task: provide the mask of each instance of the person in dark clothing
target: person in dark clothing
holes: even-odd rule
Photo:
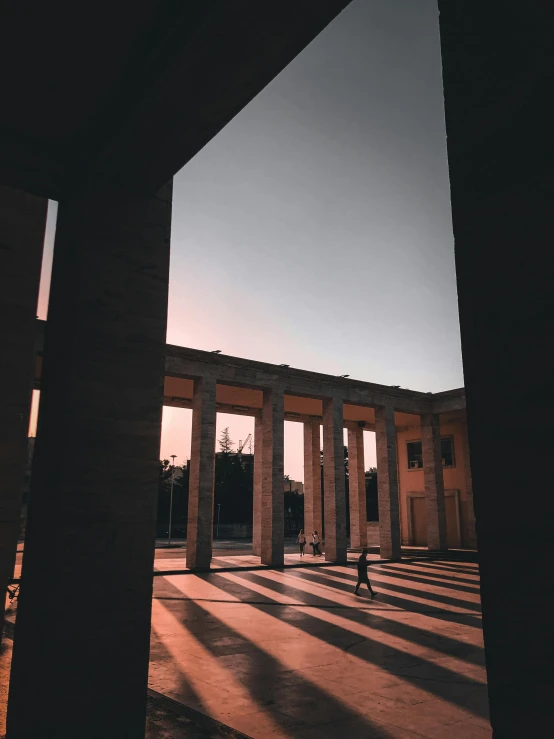
[[[354,592],[356,595],[360,595],[358,591],[361,584],[366,584],[370,592],[372,598],[376,595],[372,588],[370,581],[369,582],[367,567],[368,569],[367,555],[368,549],[363,549],[362,553],[359,558],[357,563],[358,577],[358,581]]]

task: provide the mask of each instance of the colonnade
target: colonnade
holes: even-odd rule
[[[368,545],[367,533],[363,422],[344,422],[342,398],[335,396],[322,399],[322,420],[312,417],[304,421],[304,529],[308,534],[315,530],[325,537],[324,557],[327,561],[345,563],[347,559],[346,501],[343,433],[346,426],[348,437],[350,529],[350,546],[357,549]],[[263,407],[255,417],[255,437],[253,494],[253,554],[260,557],[261,563],[273,567],[284,565],[284,447],[285,395],[283,387],[277,386],[263,389]],[[213,374],[194,380],[188,521],[187,566],[196,570],[209,570],[212,554],[213,529],[216,405],[216,380]],[[375,406],[380,551],[383,558],[401,559],[401,541],[397,447],[394,406]],[[421,419],[425,490],[427,505],[428,549],[446,550],[446,522],[439,414],[423,414]],[[323,426],[323,482],[322,486],[320,450],[321,426]]]

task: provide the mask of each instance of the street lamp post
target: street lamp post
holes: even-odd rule
[[[174,481],[175,463],[175,459],[177,455],[170,455],[173,461],[172,465],[172,469],[170,491],[170,500],[169,515],[168,538],[168,542],[167,546],[169,547],[171,544],[172,517],[173,492]]]
[[[222,504],[218,503],[217,519],[216,530],[216,539],[220,538],[219,537],[219,529],[220,515],[220,511],[221,505]]]

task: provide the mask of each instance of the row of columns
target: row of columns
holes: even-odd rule
[[[76,730],[87,736],[140,736],[144,732],[154,554],[156,503],[165,353],[172,187],[170,182],[153,197],[107,185],[68,195],[60,202],[42,374],[42,390],[12,664],[7,735],[11,737],[74,736]],[[4,389],[0,409],[0,574],[4,583],[13,570],[18,528],[26,430],[33,370],[36,303],[46,203],[21,193],[3,194],[1,268],[1,329],[4,351],[0,384]],[[306,528],[321,531],[325,518],[326,559],[346,562],[346,521],[342,401],[332,397],[323,403],[324,500],[321,506],[319,422],[306,424]],[[283,561],[283,474],[284,388],[265,389],[261,417],[256,420],[257,450],[255,465],[255,549],[265,564],[279,566]],[[209,568],[212,548],[216,402],[216,377],[206,376],[195,381],[190,491],[188,564],[196,569]],[[396,446],[393,409],[376,409],[382,554],[394,558],[400,556]],[[439,547],[445,542],[444,493],[437,451],[438,419],[430,419],[425,437],[426,486],[433,509],[433,543]],[[355,541],[365,544],[362,429],[349,433],[352,473],[351,516]],[[35,696],[34,711],[28,711],[28,695]],[[89,716],[85,732],[81,716]]]
[[[323,399],[323,493],[322,497],[319,419],[304,423],[304,527],[308,536],[312,531],[325,532],[325,560],[337,562],[347,562],[346,503],[343,430],[344,424],[342,399],[334,398]],[[284,564],[284,391],[281,386],[263,390],[263,405],[261,415],[255,419],[254,489],[253,512],[253,554],[260,557],[263,564],[278,568]],[[213,530],[216,403],[216,380],[213,376],[195,380],[194,390],[188,523],[187,566],[197,570],[209,570],[212,554]],[[393,407],[384,406],[375,408],[375,424],[377,455],[380,550],[382,558],[401,559],[401,539],[396,431]],[[439,417],[435,414],[421,416],[425,487],[427,506],[428,548],[434,550],[446,549],[446,522]],[[353,549],[367,546],[366,498],[363,426],[348,427],[350,526],[350,542]]]

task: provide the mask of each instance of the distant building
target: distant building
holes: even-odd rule
[[[304,486],[303,482],[299,481],[289,480],[284,480],[284,492],[296,492],[301,495],[304,495]]]

